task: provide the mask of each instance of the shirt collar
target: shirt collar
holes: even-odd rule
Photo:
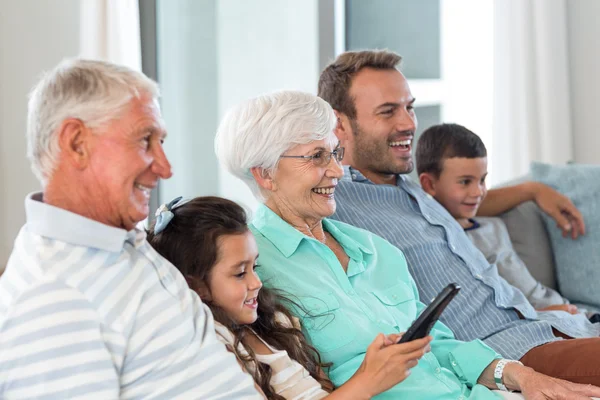
[[[470,218],[468,220],[472,224],[470,227],[466,228],[463,229],[466,231],[468,231],[478,229],[480,226],[479,222],[474,219]]]
[[[35,234],[46,237],[66,242],[70,244],[99,249],[111,252],[121,252],[126,241],[138,248],[145,241],[146,235],[144,231],[137,229],[129,231],[120,228],[112,227],[63,209],[44,203],[42,193],[38,192],[26,196],[25,204],[28,230]]]
[[[252,224],[257,230],[273,243],[286,258],[289,258],[296,250],[301,242],[306,236],[286,222],[264,204],[260,204],[253,219]]]
[[[344,172],[343,177],[339,180],[349,182],[358,182],[362,183],[375,184],[366,177],[358,170],[348,165],[343,166]],[[407,175],[403,174],[397,174],[397,181],[396,185],[400,186],[402,182],[403,182],[411,178]]]
[[[287,258],[294,254],[301,242],[310,238],[285,221],[265,205],[261,204],[258,208],[253,219],[252,223],[257,230],[276,246],[281,253]],[[324,229],[330,233],[340,244],[348,254],[349,257],[362,260],[362,253],[372,254],[372,251],[347,235],[342,232],[333,222],[327,219],[323,219]]]
[[[341,181],[356,182],[373,183],[367,179],[361,172],[356,169],[355,169],[348,165],[344,165],[343,167],[344,171],[344,176],[340,179]]]
[[[369,254],[370,255],[374,253],[367,247],[357,241],[340,230],[336,224],[341,224],[341,222],[335,222],[328,219],[324,219],[323,223],[325,230],[331,234],[338,242],[344,249],[347,253],[349,257],[360,260],[363,258],[361,253]]]

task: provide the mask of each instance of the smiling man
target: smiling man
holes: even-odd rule
[[[467,341],[480,339],[506,358],[519,359],[539,372],[577,382],[600,384],[600,326],[589,322],[584,315],[571,315],[565,312],[536,313],[523,294],[500,277],[495,265],[491,265],[465,234],[462,228],[446,210],[406,175],[413,170],[412,145],[417,123],[413,105],[415,101],[406,79],[398,68],[401,58],[397,54],[386,51],[344,52],[322,72],[319,82],[319,96],[331,104],[339,118],[336,133],[346,151],[345,174],[334,191],[338,209],[332,218],[372,231],[401,249],[407,258],[409,269],[418,287],[420,298],[427,302],[450,282],[457,282],[463,289],[442,315],[443,322],[450,327],[459,340]],[[535,200],[542,209],[554,217],[563,231],[575,237],[585,229],[579,212],[568,199],[550,188],[540,184],[529,182],[518,186],[490,191],[481,205],[480,215],[497,215],[527,200]]]
[[[260,398],[254,389],[252,379],[241,371],[235,359],[216,338],[212,316],[176,269],[149,246],[144,231],[135,229],[136,224],[148,216],[150,192],[158,182],[171,176],[171,167],[161,147],[166,135],[158,104],[158,86],[143,74],[105,62],[74,60],[64,62],[43,77],[31,94],[28,119],[28,152],[33,170],[42,183],[43,193],[30,194],[25,201],[27,222],[18,235],[6,271],[0,279],[0,399],[127,399],[131,398],[164,399]]]

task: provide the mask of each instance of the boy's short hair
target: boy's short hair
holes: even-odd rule
[[[480,137],[463,126],[456,124],[446,124],[435,125],[430,127],[423,132],[418,142],[416,152],[416,161],[418,174],[425,173],[432,173],[438,178],[441,174],[444,160],[457,157],[464,158],[480,158],[487,157],[487,151],[485,146]]]

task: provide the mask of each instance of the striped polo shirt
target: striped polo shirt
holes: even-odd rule
[[[450,282],[456,282],[463,288],[443,313],[441,319],[454,333],[457,339],[465,341],[480,339],[503,356],[512,359],[519,359],[533,347],[556,340],[552,327],[574,338],[595,337],[600,334],[600,324],[591,324],[584,314],[573,315],[559,311],[536,313],[523,294],[499,276],[497,266],[489,263],[481,252],[475,247],[462,228],[446,210],[407,176],[398,175],[397,185],[375,185],[358,171],[346,166],[344,176],[340,181],[335,192],[337,208],[333,218],[370,231],[384,238],[402,250],[408,262],[409,270],[417,285],[421,301],[427,303]],[[526,318],[520,319],[517,310]]]
[[[250,375],[242,372],[234,357],[216,338],[212,316],[208,309],[189,288],[180,273],[147,243],[145,232],[138,230],[127,231],[105,225],[42,202],[42,194],[29,195],[26,200],[27,222],[19,233],[5,272],[0,279],[0,398],[5,399],[187,399],[259,399]]]

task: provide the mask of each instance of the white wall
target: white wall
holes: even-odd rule
[[[244,100],[273,90],[294,89],[315,93],[319,74],[319,60],[326,56],[319,49],[319,0],[186,0],[158,0],[158,67],[162,93],[162,109],[170,135],[165,144],[165,150],[174,168],[174,177],[160,184],[160,202],[164,203],[177,196],[220,195],[231,199],[253,210],[258,204],[245,184],[219,167],[214,152],[214,136],[221,118],[230,107]]]
[[[26,194],[39,188],[39,184],[30,169],[26,156],[25,126],[27,94],[41,72],[52,67],[65,57],[77,55],[79,44],[79,0],[0,0],[0,186],[2,193],[0,200],[0,267],[6,264],[15,237],[25,220],[23,201]]]
[[[246,99],[268,92],[284,89],[302,90],[316,94],[319,72],[319,10],[318,0],[219,0],[217,10],[219,120],[229,108]],[[256,206],[257,202],[246,185],[221,168],[219,182],[220,194],[252,209]]]
[[[600,1],[594,0],[578,0],[574,1],[567,1],[568,19],[571,98],[572,127],[574,139],[574,151],[575,161],[579,163],[587,163],[600,164],[600,134],[599,130],[600,82],[600,26],[597,22],[598,15],[600,15]],[[557,92],[554,96],[561,96]]]
[[[171,179],[161,181],[159,192],[159,203],[163,204],[178,196],[186,198],[202,195],[218,195],[219,187],[217,170],[218,164],[214,151],[213,139],[219,119],[218,104],[216,17],[216,0],[158,0],[157,5],[157,28],[158,78],[161,85],[162,100],[161,106],[169,134],[164,146],[166,154],[172,165],[174,175]]]

